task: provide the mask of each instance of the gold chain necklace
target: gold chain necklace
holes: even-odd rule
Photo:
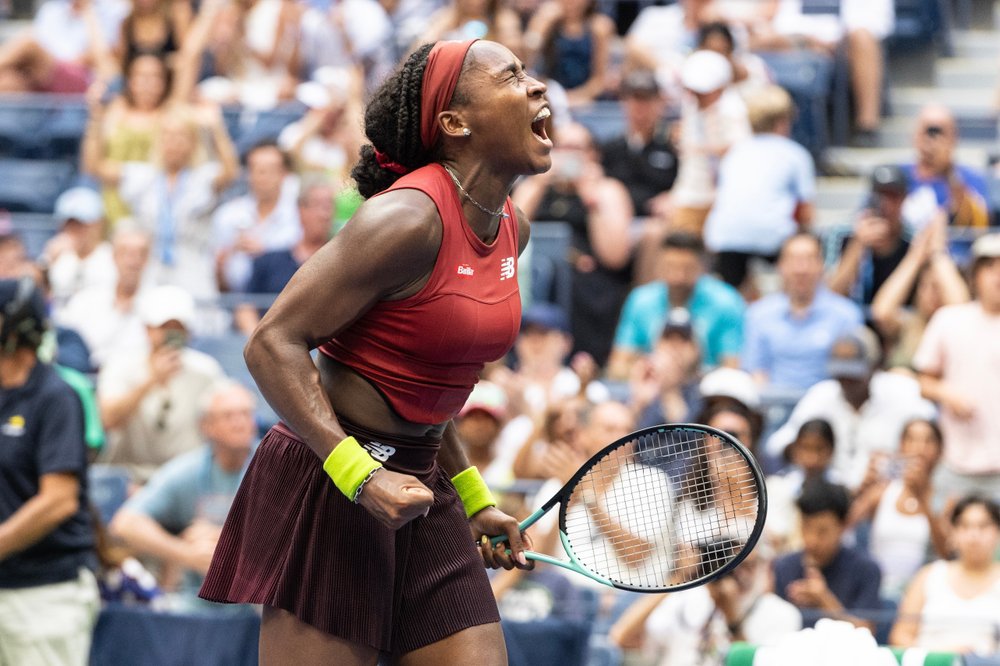
[[[505,204],[496,210],[491,210],[480,203],[469,194],[464,188],[460,182],[455,172],[448,165],[442,164],[442,165],[449,175],[460,192],[477,208],[492,218],[499,217],[507,218],[510,216],[504,210]]]

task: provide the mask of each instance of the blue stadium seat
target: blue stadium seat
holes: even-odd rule
[[[77,159],[80,153],[82,141],[88,120],[89,114],[86,104],[83,100],[61,104],[53,110],[45,128],[45,156],[54,159]]]
[[[988,204],[991,214],[991,225],[1000,225],[1000,177],[993,176],[988,180],[988,193],[989,199]]]
[[[276,140],[282,130],[290,124],[300,119],[305,112],[305,106],[298,104],[291,104],[274,109],[254,114],[246,112],[240,116],[238,133],[232,136],[240,155],[244,156],[250,148],[263,141],[271,141]]]
[[[819,156],[828,144],[828,101],[833,87],[834,59],[809,51],[788,52],[764,52],[759,54],[774,74],[776,82],[788,91],[798,108],[798,113],[792,128],[792,138],[804,146],[815,156]]]
[[[9,231],[21,239],[25,246],[26,252],[29,258],[36,259],[41,253],[45,245],[61,229],[58,221],[50,215],[33,213],[15,213],[10,216],[11,225]]]
[[[51,109],[33,98],[26,100],[4,97],[0,106],[0,157],[37,157],[44,149],[46,135],[44,128],[51,113]]]
[[[945,55],[951,55],[953,50],[950,33],[950,7],[949,0],[895,0],[895,13],[896,17],[894,30],[887,40],[889,46],[893,51],[924,48],[938,40]]]
[[[571,232],[569,225],[563,222],[549,222],[541,221],[532,223],[531,238],[529,242],[529,259],[531,282],[531,298],[533,302],[547,302],[559,304],[568,315],[571,309],[572,295],[572,270],[567,258],[570,246]]]
[[[108,525],[115,513],[124,503],[128,496],[129,474],[125,468],[113,465],[93,464],[88,468],[88,495],[91,503],[96,509],[104,525]]]
[[[625,133],[626,129],[626,121],[620,104],[616,101],[599,101],[578,109],[574,109],[572,113],[574,120],[585,126],[590,132],[595,143],[600,144],[605,143]]]
[[[209,355],[219,362],[227,376],[239,382],[257,396],[256,420],[260,429],[265,430],[278,421],[277,415],[264,399],[246,365],[243,355],[243,350],[247,337],[237,332],[231,332],[223,335],[194,337],[191,344],[192,348]]]
[[[57,196],[72,184],[75,173],[75,167],[71,162],[53,160],[0,159],[0,208],[12,212],[52,213]]]

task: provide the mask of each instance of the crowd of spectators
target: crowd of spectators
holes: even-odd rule
[[[97,574],[106,601],[121,601],[122,579],[138,581],[129,602],[207,612],[194,596],[236,489],[263,428],[259,399],[228,362],[198,350],[201,342],[222,336],[237,347],[288,280],[348,219],[360,200],[348,176],[361,142],[359,113],[367,93],[406,53],[427,40],[485,36],[507,45],[550,89],[554,143],[551,171],[519,181],[511,197],[534,222],[568,224],[569,299],[538,293],[525,282],[522,328],[509,357],[489,366],[456,422],[469,454],[510,512],[525,516],[601,446],[639,427],[666,422],[702,422],[729,432],[752,448],[768,474],[771,510],[764,537],[751,558],[725,579],[663,599],[583,588],[551,567],[498,573],[492,580],[504,617],[514,621],[575,616],[593,596],[594,631],[639,664],[719,664],[733,640],[766,643],[829,616],[869,628],[894,645],[1000,654],[1000,411],[1000,234],[990,233],[985,171],[955,161],[959,124],[945,105],[930,105],[913,118],[913,159],[874,168],[868,194],[838,234],[815,227],[816,171],[811,154],[791,139],[796,107],[756,51],[801,49],[848,58],[858,143],[869,144],[879,131],[885,39],[894,25],[891,0],[842,0],[839,14],[813,14],[806,0],[688,0],[645,8],[627,31],[582,0],[345,0],[335,3],[292,0],[45,0],[30,27],[0,45],[0,93],[74,93],[87,101],[88,121],[79,145],[81,180],[52,203],[57,230],[36,257],[10,229],[0,230],[0,279],[29,277],[46,298],[52,332],[36,345],[38,358],[56,368],[83,405],[66,428],[82,431],[37,466],[37,474],[84,473],[74,446],[85,446],[91,462],[127,477],[127,500],[105,526],[95,518]],[[17,507],[32,498],[0,491],[0,611],[13,606],[25,560],[50,556],[70,532],[22,537]],[[261,113],[291,104],[302,111],[294,122],[240,149],[223,112]],[[625,133],[605,141],[579,121],[594,100],[619,102]],[[15,633],[21,654],[35,654],[9,613],[0,612],[0,664]],[[538,549],[560,552],[553,523],[535,526]],[[0,358],[0,396],[25,391]],[[5,479],[30,467],[0,450],[0,479]],[[955,229],[978,237],[964,252],[953,252]],[[86,632],[94,618],[90,598],[76,628]],[[58,650],[86,650],[77,630]],[[0,439],[16,436],[14,414],[0,429]],[[531,249],[519,274],[530,277]]]

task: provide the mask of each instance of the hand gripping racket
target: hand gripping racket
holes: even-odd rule
[[[569,560],[526,550],[526,557],[574,571],[609,586],[639,592],[668,592],[694,587],[726,574],[738,565],[756,545],[764,526],[767,502],[763,476],[751,453],[733,436],[708,426],[693,424],[669,424],[642,429],[617,440],[589,459],[556,494],[519,525],[523,532],[558,504],[559,537]],[[503,536],[491,538],[494,545],[507,539]]]

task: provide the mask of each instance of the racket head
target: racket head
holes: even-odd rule
[[[656,593],[692,588],[728,574],[746,558],[761,536],[768,508],[763,473],[750,451],[730,434],[701,424],[682,423],[658,425],[636,431],[611,443],[590,458],[558,492],[560,537],[571,560],[580,568],[620,589]]]

